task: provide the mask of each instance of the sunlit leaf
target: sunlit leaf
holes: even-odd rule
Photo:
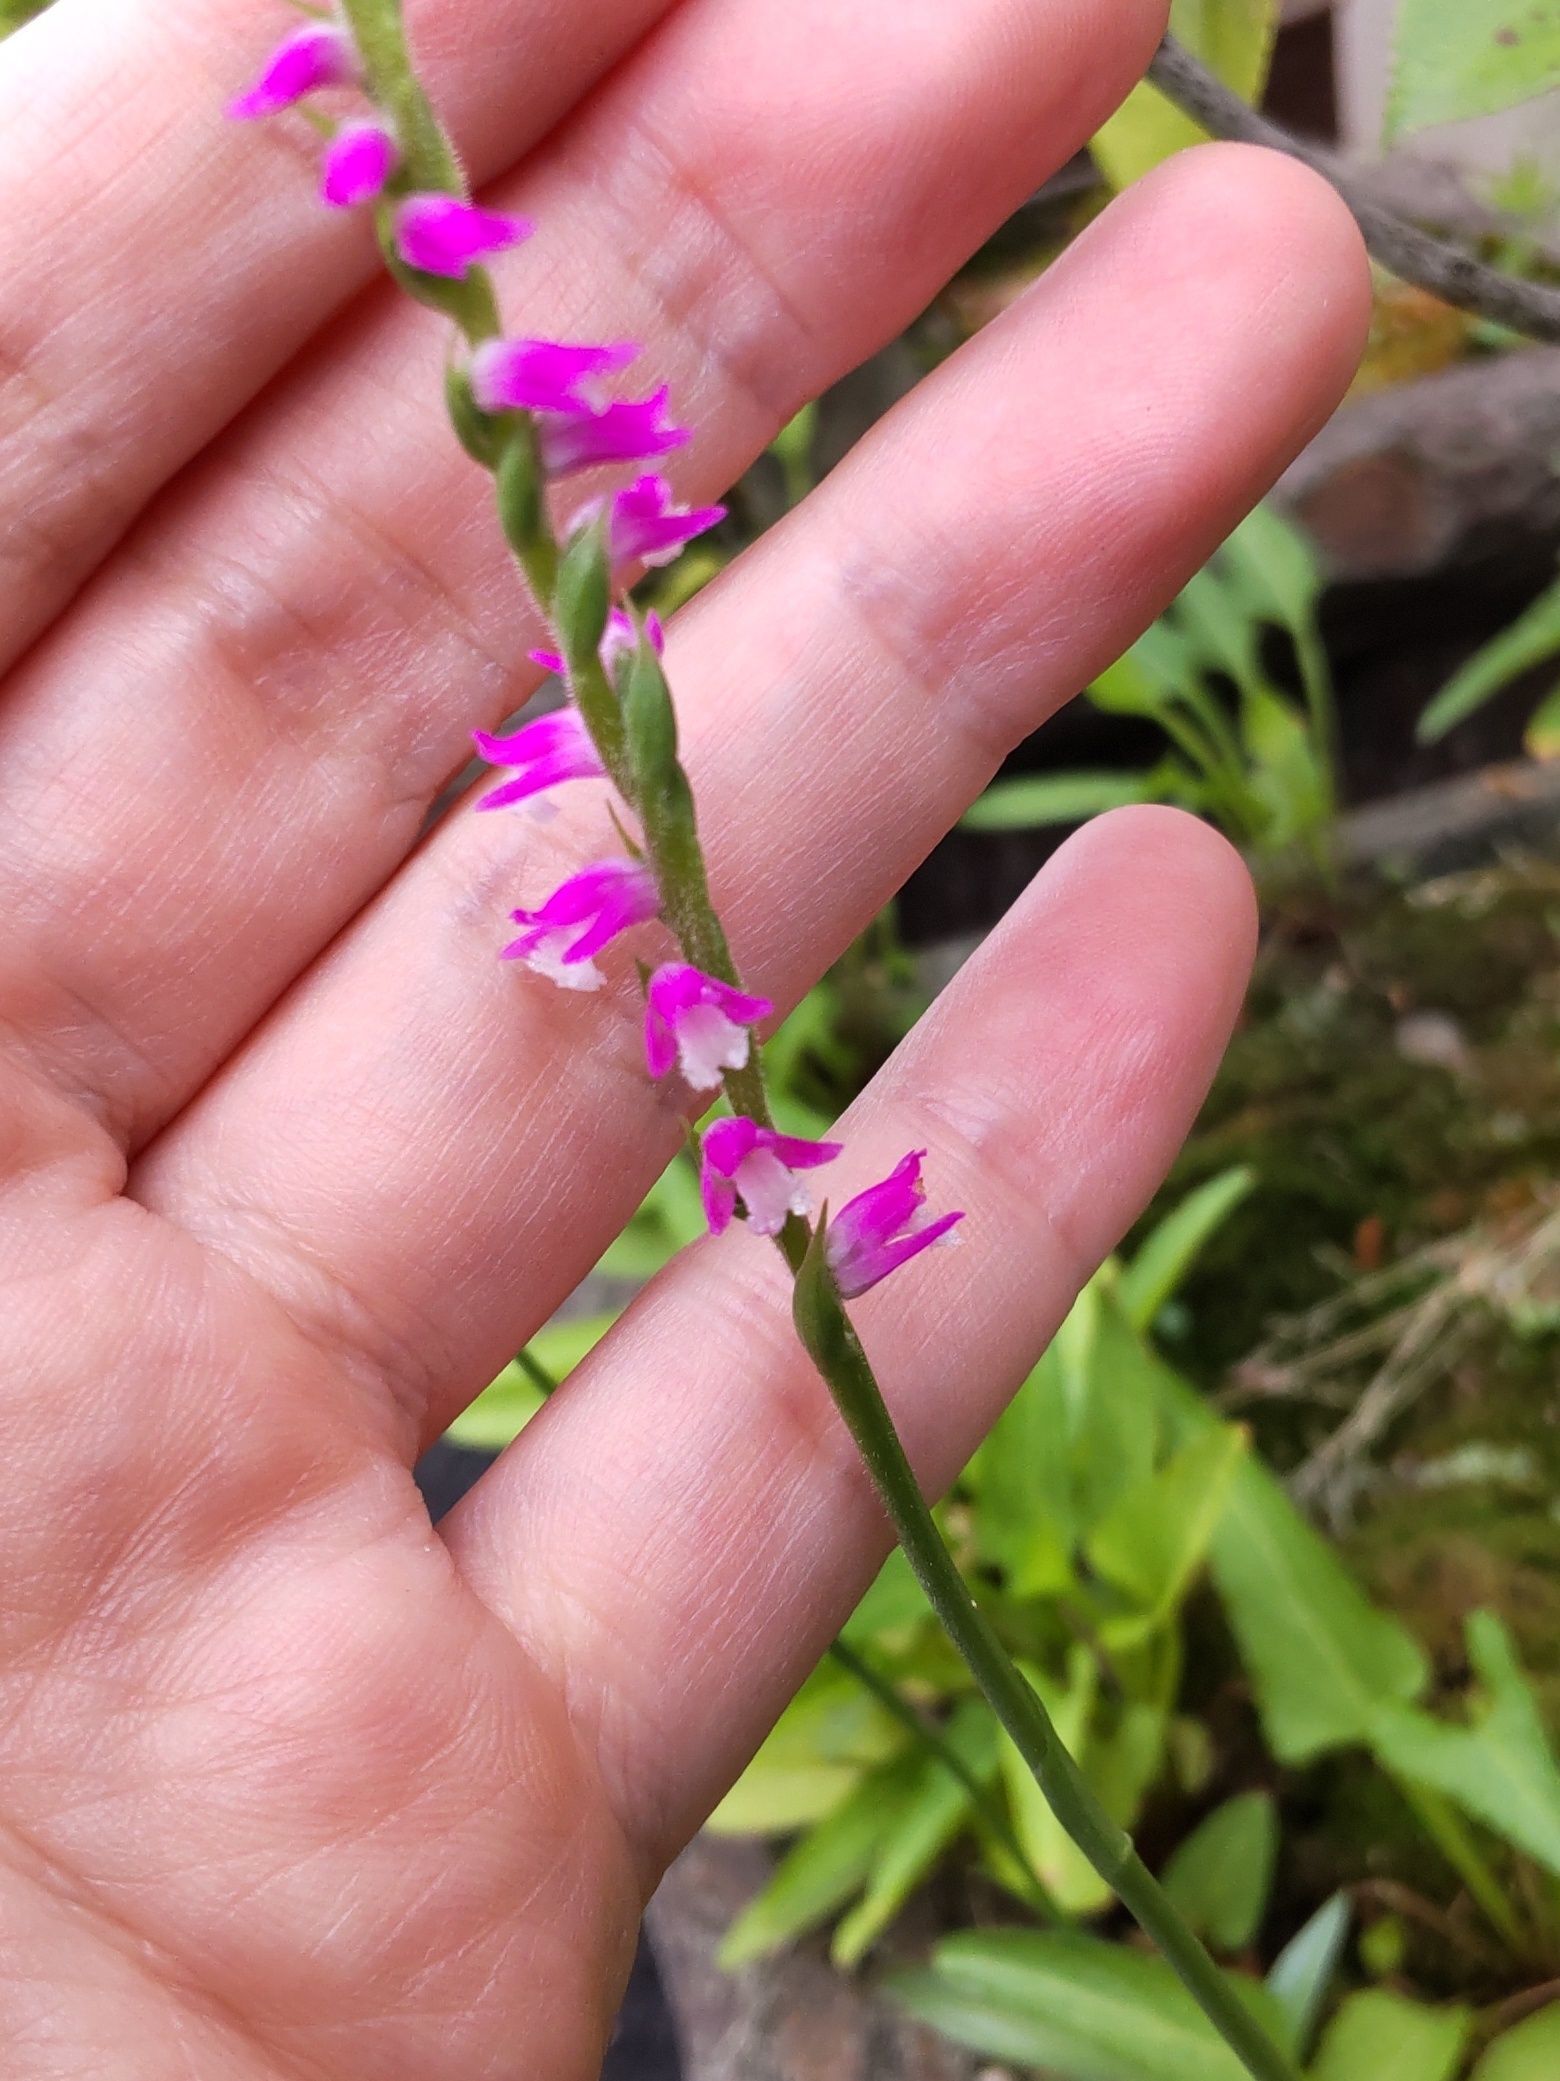
[[[1421,742],[1436,742],[1523,674],[1560,656],[1560,585],[1558,581],[1459,669],[1423,711],[1416,728]]]
[[[901,2005],[948,2037],[990,2059],[1043,2071],[1057,2081],[1246,2081],[1245,2069],[1162,1961],[1122,1946],[1072,1934],[995,1931],[955,1935],[939,1945],[929,1968],[892,1975],[888,1990]],[[1262,1986],[1231,1974],[1231,1985],[1276,2036],[1282,2036],[1283,2019]]]
[[[1078,824],[1107,811],[1132,804],[1163,799],[1163,787],[1154,774],[1076,771],[1047,775],[1024,775],[996,782],[965,812],[964,828],[977,831],[1008,831]]]
[[[1169,26],[1179,40],[1247,101],[1256,101],[1266,81],[1280,12],[1279,0],[1173,0]],[[1152,86],[1140,85],[1094,139],[1092,148],[1099,166],[1113,186],[1121,189],[1178,150],[1202,141],[1205,133]]]
[[[762,1835],[789,1833],[831,1814],[867,1772],[903,1747],[904,1731],[896,1719],[851,1675],[829,1660],[811,1675],[708,1824],[717,1834]]]
[[[1504,2032],[1486,2052],[1473,2071],[1472,2081],[1553,2081],[1560,2072],[1560,2001],[1556,2001]]]
[[[1350,1995],[1326,2030],[1309,2081],[1450,2081],[1458,2071],[1471,2026],[1471,2012],[1459,2007],[1431,2007],[1385,1990],[1369,1990]]]
[[[1189,1273],[1205,1245],[1256,1186],[1256,1174],[1248,1168],[1240,1167],[1225,1171],[1191,1193],[1160,1222],[1142,1242],[1120,1278],[1117,1294],[1121,1307],[1135,1327],[1146,1332]]]
[[[1395,63],[1386,114],[1388,140],[1407,130],[1497,112],[1560,85],[1560,0],[1400,0],[1397,16]]]
[[[1133,1622],[1108,1624],[1105,1635],[1112,1645],[1128,1644],[1163,1623],[1180,1603],[1207,1554],[1248,1442],[1243,1431],[1222,1423],[1187,1441],[1166,1464],[1121,1493],[1087,1539],[1087,1552],[1095,1572],[1138,1606]]]
[[[1189,1924],[1219,1950],[1241,1951],[1255,1940],[1268,1904],[1278,1841],[1278,1821],[1272,1798],[1264,1792],[1236,1795],[1212,1812],[1175,1850],[1161,1875],[1164,1888]]]
[[[1486,1693],[1482,1714],[1468,1725],[1456,1725],[1403,1705],[1382,1704],[1373,1719],[1374,1746],[1389,1769],[1437,1789],[1560,1876],[1560,1772],[1534,1696],[1517,1662],[1508,1632],[1493,1613],[1481,1612],[1468,1619],[1467,1634],[1470,1659]]]

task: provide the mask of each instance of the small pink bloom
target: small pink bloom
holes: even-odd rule
[[[480,755],[492,765],[515,770],[517,776],[481,798],[476,807],[487,811],[509,806],[573,778],[604,778],[604,771],[580,716],[572,709],[564,708],[536,719],[510,735],[500,737],[477,731],[472,738]]]
[[[965,1216],[956,1211],[917,1227],[912,1226],[927,1196],[920,1177],[925,1150],[908,1154],[889,1176],[848,1203],[829,1224],[826,1240],[827,1259],[843,1298],[851,1299],[863,1294],[905,1263],[946,1236]]]
[[[760,1126],[744,1116],[716,1121],[705,1133],[702,1146],[701,1193],[711,1232],[718,1237],[729,1226],[740,1196],[751,1228],[761,1236],[779,1235],[789,1214],[808,1215],[814,1210],[812,1196],[794,1174],[828,1164],[840,1155],[843,1145],[786,1136]]]
[[[445,194],[427,193],[409,196],[396,212],[396,244],[404,264],[418,272],[449,279],[463,279],[474,266],[529,239],[535,227],[525,218],[494,212]]]
[[[614,859],[585,869],[565,882],[538,911],[515,910],[513,920],[527,929],[503,951],[503,958],[520,961],[566,989],[591,991],[601,988],[606,980],[592,958],[615,937],[655,916],[661,904],[655,877],[648,867],[627,859]]]
[[[399,150],[393,135],[383,123],[371,119],[345,123],[327,145],[322,162],[320,195],[327,208],[354,209],[379,198],[399,164]]]
[[[667,386],[643,401],[615,401],[598,412],[541,413],[540,442],[544,468],[556,480],[592,467],[645,461],[668,453],[687,443],[692,430],[669,424],[665,418],[671,392]]]
[[[653,568],[673,563],[687,543],[725,519],[726,508],[719,505],[693,510],[675,503],[670,483],[661,475],[647,474],[615,496],[611,504],[611,552],[614,565],[642,563]]]
[[[530,339],[488,341],[473,353],[470,371],[473,394],[481,410],[493,413],[507,410],[587,414],[601,410],[606,402],[601,380],[631,365],[641,351],[632,342],[609,346],[573,345]]]
[[[617,660],[635,650],[638,640],[633,620],[624,609],[613,608],[599,651],[603,665],[610,675],[615,675]],[[545,649],[535,649],[528,654],[531,661],[548,673],[560,676],[566,675],[566,661],[560,653]],[[645,632],[657,656],[664,655],[666,641],[664,625],[659,615],[650,612],[645,619]]]
[[[645,1036],[647,1062],[652,1078],[664,1077],[678,1064],[687,1083],[696,1091],[714,1090],[721,1084],[723,1070],[744,1068],[752,1045],[749,1028],[773,1012],[769,1000],[749,995],[691,966],[676,962],[663,965],[651,978],[647,993]]]
[[[229,104],[227,112],[231,119],[244,121],[262,119],[284,111],[320,89],[352,83],[360,76],[355,47],[345,29],[327,24],[309,24],[289,35],[272,55],[257,81],[249,90]]]

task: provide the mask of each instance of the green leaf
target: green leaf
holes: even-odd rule
[[[1325,2035],[1309,2081],[1401,2081],[1450,2081],[1458,2070],[1471,2025],[1471,2012],[1462,2008],[1432,2008],[1385,1990],[1369,1990],[1351,1995],[1341,2007]]]
[[[1321,571],[1306,535],[1267,506],[1258,506],[1226,541],[1217,559],[1254,614],[1288,630],[1298,640],[1304,640],[1314,628],[1315,610],[1322,591]]]
[[[861,1900],[837,1928],[830,1953],[835,1964],[846,1971],[854,1967],[888,1926],[949,1845],[974,1816],[976,1803],[969,1789],[933,1754],[920,1758],[919,1777],[874,1860]],[[983,1700],[966,1700],[944,1730],[946,1739],[980,1783],[990,1782],[997,1769],[998,1725]]]
[[[1008,1591],[1020,1598],[1056,1595],[1072,1583],[1073,1508],[1067,1449],[1067,1388],[1059,1355],[1053,1344],[998,1421],[972,1463],[968,1477],[974,1498],[973,1523],[979,1558],[1003,1571]]]
[[[1256,1174],[1239,1166],[1222,1173],[1193,1192],[1152,1230],[1123,1272],[1117,1290],[1118,1299],[1131,1324],[1146,1333],[1191,1270],[1204,1246],[1256,1186]]]
[[[1558,581],[1459,669],[1424,710],[1416,729],[1420,742],[1435,743],[1520,676],[1560,655],[1560,585]]]
[[[870,1774],[789,1852],[766,1885],[732,1925],[720,1947],[719,1963],[731,1971],[770,1953],[826,1921],[864,1882],[882,1843],[892,1837],[912,1807],[921,1782],[921,1758],[917,1755],[899,1757]]]
[[[896,1547],[841,1632],[841,1638],[856,1645],[883,1634],[902,1632],[931,1617],[931,1607],[901,1548]]]
[[[1546,762],[1560,758],[1560,686],[1545,697],[1529,719],[1524,732],[1524,747],[1531,758]]]
[[[1025,776],[995,782],[972,806],[963,819],[964,828],[976,831],[1011,831],[1081,823],[1098,814],[1127,805],[1164,799],[1152,773],[1079,772]]]
[[[1062,1386],[1067,1462],[1070,1474],[1073,1520],[1082,1529],[1099,1522],[1120,1496],[1152,1473],[1159,1441],[1161,1363],[1128,1320],[1111,1288],[1113,1271],[1096,1277],[1080,1296],[1052,1343]]]
[[[1504,2033],[1486,2052],[1473,2071],[1472,2081],[1552,2081],[1560,2071],[1560,2001],[1556,2001]]]
[[[1173,0],[1170,16],[1171,32],[1243,98],[1255,102],[1266,82],[1279,15],[1279,0]],[[1119,190],[1175,152],[1204,140],[1205,133],[1151,85],[1140,85],[1094,139],[1092,149],[1104,175]]]
[[[1274,1476],[1248,1455],[1237,1469],[1209,1550],[1212,1572],[1252,1681],[1268,1742],[1280,1762],[1302,1763],[1333,1747],[1368,1743],[1376,1711],[1383,1701],[1415,1698],[1428,1676],[1423,1652],[1401,1624],[1370,1605],[1332,1548],[1306,1523]],[[1178,1422],[1193,1436],[1216,1422],[1194,1389],[1176,1379],[1173,1398]]]
[[[1248,1443],[1243,1431],[1221,1423],[1183,1445],[1166,1464],[1122,1493],[1088,1538],[1087,1551],[1095,1571],[1139,1607],[1128,1622],[1108,1621],[1105,1634],[1112,1646],[1133,1644],[1157,1630],[1179,1605],[1208,1550]]]
[[[905,1739],[901,1725],[854,1677],[829,1660],[811,1675],[707,1825],[718,1835],[778,1835],[811,1825],[835,1810],[869,1770],[899,1752]]]
[[[1277,1815],[1271,1796],[1260,1791],[1234,1796],[1208,1816],[1175,1850],[1161,1876],[1166,1891],[1193,1929],[1218,1949],[1238,1952],[1254,1942],[1269,1902],[1278,1837]]]
[[[1385,117],[1388,142],[1408,130],[1500,111],[1560,85],[1560,0],[1401,0],[1397,20],[1395,68]]]
[[[986,2058],[1043,2070],[1058,2081],[1245,2081],[1245,2069],[1162,1961],[1121,1946],[1074,1934],[997,1931],[956,1935],[939,1944],[930,1968],[893,1975],[887,1984],[893,1997],[912,2014]],[[1232,1985],[1276,2034],[1283,2026],[1275,2005],[1259,1985],[1232,1975]]]
[[[1483,1716],[1468,1726],[1452,1725],[1404,1705],[1382,1704],[1374,1718],[1372,1733],[1377,1754],[1390,1770],[1440,1791],[1556,1874],[1560,1876],[1560,1772],[1533,1695],[1518,1665],[1509,1635],[1495,1614],[1481,1611],[1468,1619],[1467,1636],[1470,1659],[1487,1695]]]
[[[453,1443],[475,1451],[498,1452],[514,1440],[542,1407],[546,1395],[513,1361],[450,1426],[445,1436]]]
[[[1347,1895],[1338,1892],[1322,1905],[1282,1950],[1267,1975],[1267,1986],[1290,2022],[1293,2043],[1303,2056],[1309,2049],[1319,2020],[1327,2002],[1353,1919]]]

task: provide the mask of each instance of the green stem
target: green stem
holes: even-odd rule
[[[978,1813],[1011,1855],[1031,1906],[1042,1919],[1053,1924],[1067,1924],[1071,1921],[1035,1872],[1004,1803],[983,1783],[933,1721],[918,1710],[885,1675],[841,1637],[831,1645],[830,1656],[890,1712],[926,1753],[940,1763],[969,1793]]]
[[[946,1632],[1073,1840],[1169,1960],[1209,2019],[1258,2081],[1297,2081],[1296,2069],[1266,2036],[1088,1787],[1033,1691],[1016,1668],[962,1581],[920,1492],[871,1370],[828,1274],[820,1234],[792,1216],[779,1243],[795,1273],[798,1325],[873,1476],[906,1554]],[[634,767],[617,734],[621,711],[605,673],[597,686],[585,656],[590,620],[584,594],[559,616],[559,547],[547,514],[534,427],[520,414],[496,423],[492,455],[506,537],[560,635],[571,660],[587,663],[585,718],[609,771]],[[710,891],[690,790],[676,753],[674,720],[668,715],[658,743],[661,768],[649,780],[640,770],[623,770],[626,797],[640,813],[669,921],[690,961],[726,981],[740,981]],[[400,0],[343,0],[376,101],[394,115],[403,154],[396,195],[423,190],[462,191],[459,163],[411,67]],[[460,284],[439,283],[405,269],[394,256],[389,209],[381,218],[381,236],[392,271],[413,296],[448,313],[471,343],[496,335],[501,325],[491,283],[479,269]],[[726,1081],[732,1104],[763,1124],[771,1117],[756,1048],[753,1061]],[[646,714],[654,721],[657,667],[644,645],[636,661],[645,676]],[[472,446],[473,424],[456,425]]]
[[[1298,2069],[1261,2026],[1138,1856],[1128,1835],[1105,1811],[1066,1747],[1037,1696],[1014,1665],[960,1575],[925,1502],[868,1361],[841,1304],[821,1248],[815,1245],[797,1282],[797,1326],[857,1445],[916,1577],[987,1702],[1016,1745],[1069,1837],[1170,1963],[1204,2013],[1256,2081],[1299,2081]]]

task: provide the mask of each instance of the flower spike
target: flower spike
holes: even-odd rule
[[[601,661],[609,676],[615,678],[615,668],[621,658],[632,653],[638,647],[638,636],[631,616],[621,608],[613,608],[600,647]],[[561,653],[546,649],[536,649],[528,653],[531,662],[553,675],[566,676],[567,664]],[[657,656],[664,655],[666,640],[664,624],[659,616],[652,612],[645,617],[645,634]]]
[[[320,195],[323,203],[333,209],[354,209],[379,198],[399,165],[399,147],[386,125],[374,119],[345,123],[327,145],[322,162]]]
[[[887,1178],[850,1201],[829,1224],[826,1240],[827,1259],[842,1297],[848,1300],[862,1295],[920,1253],[942,1239],[965,1218],[962,1212],[950,1213],[916,1228],[912,1225],[926,1197],[920,1174],[926,1150],[909,1153]]]
[[[471,358],[470,372],[473,396],[481,409],[491,414],[511,410],[540,413],[589,414],[601,411],[607,403],[601,380],[630,366],[641,350],[633,343],[610,345],[573,345],[530,339],[490,341],[478,347]]]
[[[718,505],[693,510],[676,504],[670,483],[661,475],[647,474],[616,495],[611,504],[610,535],[612,560],[617,567],[640,562],[652,568],[670,565],[689,542],[726,518],[726,507]],[[592,511],[581,519],[594,518]]]
[[[688,964],[673,962],[659,967],[648,984],[645,1027],[646,1059],[651,1076],[659,1080],[678,1065],[688,1085],[697,1091],[718,1089],[724,1070],[741,1070],[749,1059],[751,1040],[749,1029],[774,1011],[771,1001],[742,992]]]
[[[491,764],[516,771],[516,777],[481,798],[476,807],[484,811],[507,807],[571,779],[605,777],[605,772],[580,716],[571,709],[562,709],[536,719],[510,735],[501,737],[477,731],[472,738],[480,755]]]
[[[355,83],[361,74],[355,48],[345,29],[329,24],[313,22],[296,30],[276,49],[252,87],[228,105],[227,114],[232,120],[249,121],[264,119],[289,109],[320,89]]]
[[[643,401],[615,401],[600,412],[542,413],[540,429],[541,452],[545,469],[555,480],[592,467],[650,460],[679,448],[691,438],[691,430],[669,424],[665,417],[671,393],[668,385]]]
[[[598,991],[606,980],[592,958],[619,935],[657,915],[661,902],[654,873],[645,865],[625,859],[613,859],[585,869],[562,884],[538,911],[515,910],[514,922],[528,928],[503,951],[503,959],[518,960],[565,989]]]
[[[464,279],[474,266],[527,240],[535,227],[525,218],[490,211],[447,194],[427,193],[409,196],[396,211],[395,232],[397,250],[405,265],[417,272],[448,279]]]
[[[815,1210],[812,1196],[795,1174],[831,1163],[842,1153],[842,1144],[784,1136],[741,1116],[715,1122],[702,1137],[701,1194],[711,1233],[719,1237],[730,1226],[740,1196],[749,1226],[760,1236],[779,1235],[789,1215],[807,1216]]]

